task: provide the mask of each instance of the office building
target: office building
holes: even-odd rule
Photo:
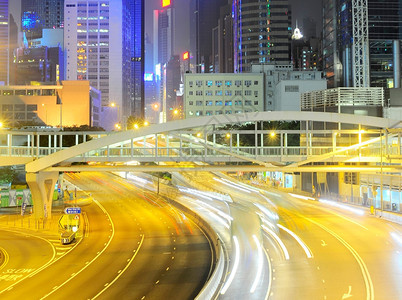
[[[368,18],[355,16],[359,15],[353,11],[352,0],[323,0],[323,57],[324,69],[328,82],[329,87],[335,87],[342,86],[346,87],[359,86],[368,87],[368,86],[389,88],[400,87],[400,42],[402,31],[402,23],[400,19],[400,12],[402,8],[402,2],[398,0],[383,1],[377,0],[357,1],[357,5],[361,5],[359,12]],[[355,31],[353,25],[354,23],[358,24]]]
[[[21,0],[21,23],[23,32],[25,33],[28,40],[39,38],[42,36],[42,29],[55,29],[63,27],[64,15],[64,0]]]
[[[235,73],[215,73],[193,74],[187,73],[184,78],[184,118],[190,118],[202,116],[221,115],[227,115],[257,111],[264,111],[264,74],[260,73],[237,74]]]
[[[301,94],[310,91],[324,90],[328,87],[326,81],[323,77],[322,72],[314,70],[294,70],[292,64],[289,63],[285,64],[260,64],[252,65],[252,74],[261,73],[265,74],[265,82],[264,109],[267,111],[301,111],[300,100]]]
[[[245,1],[233,0],[233,6],[234,28],[233,32],[234,36],[234,60],[235,72],[251,72],[251,64],[261,64],[274,62],[281,63],[290,61],[291,51],[290,41],[291,33],[291,15],[287,0],[271,0],[268,5],[266,1],[256,0]]]
[[[0,107],[1,119],[5,127],[12,127],[28,125],[67,126],[78,126],[82,125],[95,126],[99,126],[100,100],[100,98],[95,96],[97,93],[90,88],[89,81],[64,81],[59,85],[32,85],[4,86],[0,87]]]
[[[129,116],[143,117],[144,111],[144,83],[143,79],[144,69],[144,31],[143,27],[144,17],[144,0],[121,0],[117,1],[103,0],[91,1],[65,0],[65,23],[64,27],[66,66],[66,79],[71,80],[89,80],[92,86],[101,92],[102,98],[102,105],[106,106],[113,102],[121,109],[119,118],[122,122]]]
[[[212,43],[213,29],[217,27],[220,14],[220,8],[231,2],[230,0],[192,0],[190,13],[194,16],[190,25],[190,30],[192,33],[191,40],[191,53],[195,58],[196,73],[204,73],[215,72],[214,67],[214,57]]]
[[[9,63],[10,59],[9,55],[9,19],[8,0],[0,0],[0,65],[2,66],[0,69],[0,84],[8,84],[9,80]]]
[[[233,26],[232,11],[232,7],[231,3],[220,7],[220,15],[218,21],[218,27],[213,28],[212,35],[212,71],[215,73],[234,73],[233,56],[234,51],[233,46]]]
[[[63,55],[60,47],[51,47],[41,46],[43,47],[31,48],[19,48],[15,50],[15,68],[16,72],[15,81],[14,81],[16,85],[29,85],[32,81],[41,82],[50,82],[54,84],[63,79],[60,75],[64,73],[62,67],[58,62],[63,62]]]

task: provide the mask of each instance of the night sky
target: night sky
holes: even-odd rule
[[[322,26],[322,0],[289,0],[292,12],[292,24],[294,27],[297,19],[300,28],[305,17],[311,17],[317,22],[317,33],[320,37],[319,31]],[[177,39],[176,53],[181,53],[187,50],[189,46],[189,41],[185,37],[189,37],[189,26],[185,26],[189,21],[189,0],[172,0],[176,8],[176,17],[180,18],[180,23],[184,25],[179,28],[176,28],[176,37],[184,37],[181,39]],[[145,0],[146,27],[145,30],[149,37],[152,37],[152,26],[153,10],[160,8],[162,0]]]

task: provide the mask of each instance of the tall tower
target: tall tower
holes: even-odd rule
[[[9,13],[8,0],[0,0],[0,67],[1,65],[0,72],[0,83],[9,84]]]
[[[217,27],[220,16],[220,7],[221,7],[228,3],[228,0],[194,0],[191,7],[194,11],[192,24],[196,27],[191,29],[191,31],[195,32],[195,52],[197,73],[206,73],[214,71],[213,65],[214,65],[212,40],[213,38],[213,29]]]
[[[154,11],[154,31],[153,35],[154,43],[154,63],[163,65],[168,62],[173,54],[174,50],[175,39],[174,32],[174,4],[169,1],[160,9]]]
[[[402,37],[402,24],[400,16],[402,9],[402,2],[398,0],[324,0],[323,11],[323,53],[324,67],[329,87],[347,86],[364,87],[400,87],[400,41]]]
[[[113,102],[119,107],[120,122],[131,115],[139,117],[144,116],[144,99],[143,95],[144,87],[143,81],[144,65],[144,49],[143,45],[144,39],[144,0],[78,0],[65,0],[65,23],[64,28],[66,60],[66,79],[71,80],[89,80],[91,85],[102,92],[102,105],[106,106]]]
[[[28,39],[41,37],[42,33],[42,29],[59,28],[63,28],[64,14],[64,0],[21,0],[21,13],[22,29],[26,34]]]
[[[234,32],[234,58],[235,72],[249,72],[251,69],[251,64],[267,63],[272,62],[287,63],[290,61],[291,45],[290,41],[291,31],[291,16],[289,8],[288,0],[250,0],[246,1],[238,0],[233,0]]]

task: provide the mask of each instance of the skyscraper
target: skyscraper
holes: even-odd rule
[[[289,8],[288,0],[233,0],[234,34],[234,60],[235,72],[249,72],[251,69],[251,64],[278,62],[282,63],[290,61],[290,56],[291,16]]]
[[[144,19],[144,0],[120,0],[116,1],[106,0],[65,0],[65,17],[64,36],[65,34],[66,67],[67,71],[66,78],[72,80],[89,80],[92,86],[101,91],[102,95],[102,105],[106,106],[113,102],[119,107],[120,115],[121,121],[131,115],[141,117],[144,113],[144,91],[143,77],[144,71],[144,49],[143,45],[144,37],[143,23]]]
[[[22,29],[26,34],[28,39],[41,37],[42,33],[42,29],[55,28],[63,28],[64,12],[64,0],[21,0],[21,13]]]
[[[0,67],[1,65],[0,72],[0,83],[8,84],[9,80],[9,17],[8,0],[0,0]]]
[[[324,0],[323,5],[323,53],[324,67],[329,87],[350,86],[355,85],[356,57],[361,59],[360,63],[364,64],[368,74],[367,85],[375,87],[400,87],[400,41],[402,37],[402,21],[401,17],[402,5],[401,0],[365,0],[355,1],[356,5],[363,5],[367,14],[366,28],[352,25],[362,20],[356,12],[352,0]],[[356,42],[359,37],[354,35],[363,32],[367,32],[367,54],[362,55],[358,51],[355,55]]]
[[[214,72],[214,55],[212,51],[213,28],[217,27],[220,14],[220,7],[221,7],[228,3],[228,0],[192,0],[191,8],[193,11],[193,22],[191,22],[192,26],[191,31],[196,33],[193,37],[195,40],[195,53],[191,53],[196,56],[196,67],[197,73]]]

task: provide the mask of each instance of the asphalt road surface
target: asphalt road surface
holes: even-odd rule
[[[57,259],[54,255],[55,247],[43,240],[31,238],[27,241],[19,238],[18,234],[9,233],[4,244],[10,254],[8,265],[3,269],[37,269],[31,274],[13,285],[0,278],[0,299],[194,299],[205,283],[211,271],[212,256],[209,242],[201,230],[180,212],[174,209],[163,200],[148,192],[141,190],[118,177],[107,173],[75,173],[66,179],[94,196],[95,203],[82,207],[83,217],[88,225],[78,245],[65,255]],[[15,242],[27,244],[20,247],[16,244],[15,248],[24,249],[24,253],[14,251],[10,248]],[[46,265],[43,269],[37,270],[41,265]]]

